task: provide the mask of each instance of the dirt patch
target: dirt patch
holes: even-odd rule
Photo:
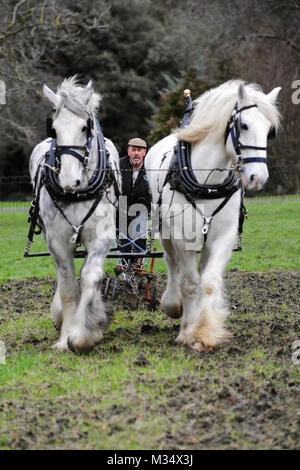
[[[16,319],[28,312],[34,313],[38,315],[48,310],[55,291],[56,281],[53,277],[43,278],[36,278],[32,277],[25,280],[17,279],[8,280],[4,283],[0,283],[0,324],[11,319]]]
[[[300,271],[277,271],[265,273],[252,273],[233,270],[226,273],[225,278],[231,314],[226,322],[233,336],[228,341],[209,353],[193,352],[175,343],[180,321],[167,318],[159,311],[146,311],[148,303],[140,300],[138,311],[124,309],[124,285],[120,280],[114,301],[108,300],[107,307],[112,310],[122,309],[123,323],[110,328],[91,356],[73,359],[83,363],[81,372],[63,364],[58,364],[55,354],[49,367],[55,367],[57,374],[55,381],[41,383],[41,390],[49,390],[47,400],[30,395],[30,390],[20,383],[19,399],[3,399],[0,408],[4,421],[0,435],[0,447],[15,449],[55,448],[59,449],[94,448],[126,448],[127,436],[137,434],[136,448],[167,449],[293,449],[299,448],[299,367],[292,362],[292,343],[300,338]],[[39,279],[31,278],[26,280],[11,280],[0,285],[0,326],[13,319],[15,325],[22,318],[48,318],[50,303],[54,294],[56,282],[53,278]],[[127,360],[127,351],[132,347],[139,351],[128,365],[130,378],[120,380],[122,402],[111,403],[111,391],[109,382],[103,384],[103,391],[100,395],[79,390],[76,396],[53,396],[50,391],[58,387],[62,378],[85,372],[84,366],[93,362],[99,368],[118,356],[123,365]],[[47,331],[30,329],[18,333],[9,333],[5,339],[10,350],[22,350],[29,346],[37,352],[48,350],[58,334],[50,325]],[[174,360],[165,374],[155,372],[169,354]],[[158,275],[155,287],[158,297],[162,294],[166,281],[166,275]],[[165,425],[156,432],[146,432],[162,419]],[[188,366],[177,373],[176,369],[184,360]],[[8,383],[0,385],[3,393],[11,390]],[[104,447],[101,442],[109,442]]]

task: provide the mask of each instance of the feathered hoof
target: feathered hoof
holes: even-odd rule
[[[68,349],[74,353],[81,353],[86,354],[90,352],[94,349],[95,345],[101,341],[103,334],[102,336],[92,340],[87,340],[87,338],[83,339],[76,339],[75,337],[69,336],[68,335],[67,341],[67,345]]]
[[[66,340],[59,340],[51,346],[51,349],[53,349],[60,352],[68,351],[68,347],[67,342]]]
[[[164,303],[162,299],[162,305],[161,303],[162,309],[166,315],[174,319],[177,319],[182,317],[183,311],[182,305],[182,301],[180,301],[177,303]]]
[[[212,346],[205,346],[203,343],[199,342],[195,342],[191,344],[187,344],[188,348],[198,352],[208,352],[213,350],[215,348]]]
[[[176,342],[187,345],[191,349],[200,352],[206,352],[210,351],[227,339],[232,335],[224,328],[220,328],[216,331],[208,330],[205,326],[200,326],[191,334],[181,334],[177,337]]]
[[[187,339],[184,340],[179,337],[177,339],[176,337],[176,342],[184,345],[189,349],[200,352],[207,352],[212,350],[213,348],[213,346],[208,346],[204,344],[200,341],[197,341],[193,338],[189,340]]]
[[[93,349],[95,345],[95,344],[90,345],[92,344],[86,345],[88,344],[78,346],[77,344],[75,347],[75,345],[70,338],[69,336],[67,340],[67,345],[69,350],[74,353],[81,353],[86,354],[90,353]]]

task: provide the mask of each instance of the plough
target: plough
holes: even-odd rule
[[[155,259],[163,257],[164,251],[157,251],[156,246],[153,251],[139,252],[121,252],[118,247],[113,247],[108,253],[107,258],[120,260],[114,268],[115,276],[113,280],[108,274],[103,281],[103,301],[113,300],[116,298],[117,286],[121,274],[123,275],[125,296],[125,304],[128,309],[136,309],[140,298],[139,289],[140,282],[143,278],[147,279],[143,300],[149,303],[150,309],[154,310],[160,302],[156,295],[156,290],[155,285],[150,296],[150,289],[153,281],[155,282],[156,277],[153,271]],[[45,257],[50,256],[50,252],[42,251],[33,253],[27,252],[23,255],[26,257]],[[86,250],[82,249],[76,249],[74,253],[74,258],[84,258],[87,254]],[[149,270],[143,267],[143,263],[136,263],[135,260],[143,260],[146,258],[151,258],[151,262]]]

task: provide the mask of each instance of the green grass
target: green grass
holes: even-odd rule
[[[228,269],[236,267],[248,271],[268,271],[275,268],[286,269],[300,269],[300,201],[255,202],[246,200],[246,206],[248,210],[248,218],[244,222],[243,245],[243,251],[234,253],[228,265]]]
[[[31,204],[31,201],[27,200],[28,201],[0,201],[0,209],[12,209],[17,208],[15,209],[26,208],[30,209],[29,208]]]
[[[159,311],[154,314],[143,311],[136,312],[133,319],[122,311],[117,311],[112,325],[103,342],[89,355],[58,354],[49,348],[57,336],[47,315],[34,317],[30,311],[16,320],[9,320],[0,326],[1,336],[5,338],[8,348],[6,365],[0,365],[1,402],[0,425],[0,449],[24,448],[45,449],[169,449],[168,436],[180,436],[180,432],[184,432],[182,444],[177,441],[177,449],[205,448],[213,444],[213,448],[279,448],[279,442],[285,442],[290,449],[295,443],[292,411],[283,413],[286,421],[277,438],[278,427],[272,420],[268,421],[268,410],[272,409],[278,414],[283,402],[293,399],[292,405],[296,404],[289,390],[284,391],[285,381],[292,384],[298,381],[297,368],[292,366],[288,349],[280,359],[276,354],[279,345],[269,340],[271,345],[256,345],[250,328],[248,347],[244,353],[232,355],[230,344],[222,346],[212,353],[204,355],[188,352],[185,348],[170,343],[170,332],[166,336],[159,333],[146,337],[138,331],[142,323],[150,320],[163,330],[167,327],[171,328],[172,321],[165,318]],[[248,435],[248,418],[253,421],[253,415],[260,400],[264,400],[261,406],[265,406],[267,395],[266,420],[271,429],[257,426],[261,434],[257,443],[253,434]],[[265,391],[274,383],[281,400]],[[146,365],[136,365],[136,359],[142,353],[147,359]],[[236,383],[246,384],[245,388],[236,388]],[[221,435],[225,426],[226,440]],[[290,342],[295,338],[292,332]]]
[[[233,335],[228,342],[208,353],[193,352],[175,343],[180,321],[166,318],[161,311],[151,312],[141,309],[135,312],[120,310],[114,305],[114,319],[100,344],[89,354],[58,353],[50,347],[59,338],[48,313],[54,287],[46,276],[56,277],[51,257],[23,259],[28,228],[25,212],[0,213],[0,279],[36,277],[41,278],[25,285],[16,280],[0,285],[0,339],[4,339],[7,349],[6,364],[0,364],[0,449],[7,449],[192,449],[264,449],[295,448],[299,440],[297,424],[299,369],[291,362],[292,342],[299,338],[297,312],[299,305],[295,286],[286,281],[287,272],[282,276],[280,287],[272,271],[276,269],[299,269],[299,201],[248,203],[249,217],[244,226],[243,252],[234,253],[228,266],[250,271],[268,271],[268,280],[255,291],[241,277],[249,274],[231,272],[231,279],[238,278],[233,289],[232,313],[227,322]],[[42,236],[36,236],[31,251],[47,250]],[[165,269],[163,260],[156,260],[155,267],[159,272]],[[149,334],[142,330],[146,323],[156,327]],[[104,268],[111,271],[115,262],[108,260]],[[75,260],[77,275],[83,260]]]
[[[59,446],[66,440],[75,440],[70,447],[82,446],[81,440],[77,443],[74,437],[75,429],[79,429],[81,434],[88,433],[88,448],[110,449],[126,449],[147,448],[149,441],[154,440],[163,432],[167,424],[167,418],[156,413],[154,417],[144,411],[156,402],[159,389],[139,380],[142,372],[151,380],[153,376],[159,381],[161,376],[175,382],[178,373],[184,373],[189,361],[179,352],[175,368],[170,372],[170,360],[174,359],[166,344],[164,349],[150,354],[151,366],[136,368],[133,362],[142,349],[138,343],[126,345],[126,350],[111,354],[111,348],[120,348],[120,341],[117,337],[112,341],[101,346],[87,356],[75,356],[71,354],[60,354],[50,350],[50,344],[56,335],[49,320],[45,324],[39,318],[31,320],[28,314],[16,321],[8,322],[1,328],[1,337],[8,337],[14,333],[14,340],[23,345],[19,348],[9,348],[6,366],[0,366],[1,403],[15,403],[17,407],[0,416],[0,433],[10,439],[14,433],[15,425],[10,425],[20,419],[19,403],[27,402],[27,412],[32,420],[41,407],[46,415],[45,429],[53,428],[57,419],[62,416],[67,420],[64,429],[52,442],[51,447]],[[47,338],[42,349],[28,344],[24,345],[24,326],[29,331],[40,332],[41,336],[47,334]],[[112,420],[111,416],[116,407],[126,407],[127,419],[135,423],[129,435],[123,422],[118,423],[118,419]],[[112,325],[111,330],[128,326],[128,320],[122,312],[117,312],[115,321],[119,322]],[[135,329],[138,319],[130,323],[128,334],[136,337]],[[7,440],[2,438],[2,450],[7,444]],[[43,419],[39,418],[39,425],[43,430]],[[31,426],[24,422],[26,431]],[[30,405],[27,401],[26,396],[30,395]],[[149,428],[153,437],[149,437]]]
[[[243,245],[242,253],[234,252],[227,269],[237,268],[249,271],[264,271],[276,268],[285,269],[300,269],[299,239],[300,206],[300,201],[255,202],[251,201],[247,204],[248,212],[248,220],[244,222]],[[27,238],[28,228],[26,211],[18,212],[0,212],[0,264],[1,268],[0,277],[1,281],[11,278],[25,278],[31,276],[43,277],[51,275],[55,276],[54,263],[50,257],[24,258],[23,254]],[[35,237],[30,252],[48,251],[42,235]],[[163,260],[155,260],[155,271],[165,271],[165,266]],[[106,260],[105,270],[112,273],[116,260]],[[75,260],[76,273],[78,276],[83,260]]]

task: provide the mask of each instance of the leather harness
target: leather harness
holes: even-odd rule
[[[33,238],[34,234],[40,234],[43,223],[39,213],[40,206],[39,205],[41,189],[44,185],[51,198],[53,203],[74,231],[73,235],[70,239],[70,243],[78,243],[80,239],[80,232],[86,221],[91,217],[106,191],[113,183],[117,198],[119,197],[119,189],[109,159],[109,154],[105,147],[105,140],[99,122],[95,118],[95,122],[97,141],[97,164],[92,176],[90,179],[87,187],[77,190],[73,193],[65,193],[60,185],[58,177],[60,166],[60,158],[62,154],[66,154],[78,159],[84,166],[88,166],[88,160],[94,136],[93,130],[94,122],[90,116],[87,135],[87,144],[85,147],[73,146],[58,146],[55,133],[49,123],[49,116],[47,119],[47,129],[51,139],[51,143],[49,151],[45,155],[45,159],[44,164],[39,164],[34,180],[34,197],[29,210],[28,219],[30,226],[28,234],[28,239],[24,254],[25,257],[29,255],[29,251]],[[78,226],[73,225],[67,217],[59,204],[60,200],[65,203],[86,201],[88,200],[94,200],[89,210]],[[84,157],[75,150],[85,150]]]

